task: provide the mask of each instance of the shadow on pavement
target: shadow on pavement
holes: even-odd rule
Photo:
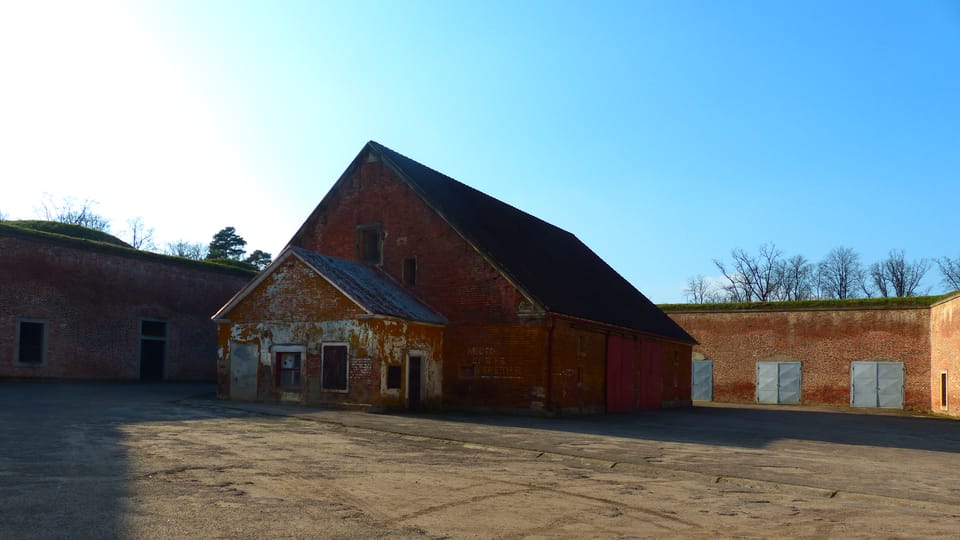
[[[185,397],[210,394],[215,388],[209,384],[165,384],[42,382],[1,382],[0,388],[0,538],[114,538],[130,536],[123,522],[124,513],[134,510],[129,498],[128,481],[132,473],[124,442],[123,425],[139,422],[176,421],[247,415],[240,411],[211,410],[177,406],[176,401]]]
[[[765,408],[746,406],[700,406],[691,408],[669,409],[599,416],[550,418],[457,414],[421,415],[415,416],[465,424],[533,429],[555,432],[606,436],[637,439],[750,448],[763,448],[777,441],[787,439],[813,441],[860,446],[899,448],[940,452],[960,452],[960,421],[942,418],[888,415],[840,411],[832,412],[795,408]],[[415,417],[398,413],[397,417]]]

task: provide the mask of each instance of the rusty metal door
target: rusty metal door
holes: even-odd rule
[[[257,396],[259,353],[259,346],[255,344],[243,344],[230,342],[230,398],[234,400],[256,400]]]
[[[713,360],[694,360],[692,363],[692,400],[707,401],[712,401],[713,371]]]
[[[636,382],[635,340],[621,336],[610,334],[607,340],[607,375],[606,379],[607,391],[607,412],[619,412],[632,410],[635,406],[636,392]]]

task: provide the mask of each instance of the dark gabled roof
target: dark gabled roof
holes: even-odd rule
[[[370,150],[388,165],[462,236],[482,253],[507,277],[546,311],[635,330],[684,342],[695,343],[694,339],[574,235],[468,186],[371,140],[359,155],[358,160]]]
[[[320,254],[300,247],[292,246],[286,249],[252,281],[243,288],[212,317],[216,320],[225,317],[231,310],[290,257],[295,257],[325,279],[335,288],[370,315],[377,315],[424,323],[444,325],[448,322],[444,317],[417,299],[396,283],[380,269],[356,262]]]

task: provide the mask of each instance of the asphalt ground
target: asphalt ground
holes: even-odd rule
[[[715,405],[607,416],[558,418],[452,414],[375,414],[284,405],[217,401],[210,385],[0,382],[0,538],[361,538],[806,537],[960,537],[960,420],[896,413],[814,408]]]

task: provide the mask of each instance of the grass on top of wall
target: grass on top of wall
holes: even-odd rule
[[[923,307],[928,307],[957,293],[951,292],[943,295],[904,297],[894,297],[839,299],[824,299],[778,302],[742,302],[691,304],[661,304],[657,306],[665,311],[724,311],[747,310],[781,310],[804,309],[843,308]]]

